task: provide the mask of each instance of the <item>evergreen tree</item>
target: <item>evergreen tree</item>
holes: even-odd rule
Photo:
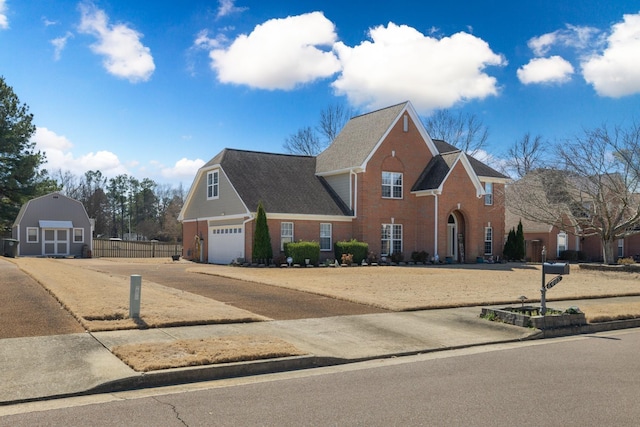
[[[515,252],[514,250],[515,259],[520,260],[524,260],[526,255],[525,242],[523,227],[520,219],[515,236]]]
[[[515,259],[516,243],[516,234],[513,228],[509,231],[508,235],[503,252],[503,255],[506,260],[511,260]]]
[[[273,255],[270,236],[267,221],[266,214],[262,202],[259,202],[256,217],[256,223],[254,235],[253,250],[253,261],[265,263],[272,259]]]
[[[0,77],[0,231],[10,228],[22,204],[36,196],[51,189],[47,177],[46,171],[38,171],[44,160],[43,155],[35,149],[35,143],[29,140],[37,128],[32,122],[34,116],[28,112],[28,106],[21,103],[11,87],[7,85],[3,77]]]

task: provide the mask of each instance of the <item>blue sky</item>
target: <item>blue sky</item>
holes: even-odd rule
[[[555,142],[579,134],[584,128],[629,124],[640,119],[640,1],[563,0],[510,1],[399,2],[343,1],[339,2],[223,0],[216,1],[32,0],[0,0],[0,73],[34,115],[37,131],[33,139],[47,157],[49,171],[60,169],[79,175],[97,168],[109,177],[123,173],[161,183],[190,185],[197,169],[225,147],[283,153],[283,140],[304,126],[316,125],[321,110],[334,102],[346,102],[358,114],[409,100],[422,116],[441,108],[477,115],[490,130],[487,152],[495,158],[503,158],[509,146],[528,132]]]

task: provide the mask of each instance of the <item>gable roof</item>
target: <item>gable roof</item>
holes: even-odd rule
[[[223,171],[249,211],[254,213],[261,200],[267,213],[315,215],[336,215],[340,216],[351,215],[350,211],[329,186],[324,179],[315,175],[316,163],[315,157],[228,149],[225,149],[200,169],[204,171],[219,166]]]
[[[320,175],[327,175],[354,170],[365,170],[367,162],[403,113],[407,112],[415,123],[432,153],[437,154],[436,148],[421,122],[409,101],[358,116],[351,119],[331,144],[321,153],[317,157],[316,173]]]
[[[81,202],[75,199],[68,197],[61,193],[56,191],[29,200],[22,205],[16,218],[14,221],[13,227],[19,225],[26,213],[28,209],[42,201],[46,199],[61,199],[67,202],[75,205],[79,205],[77,209],[81,209],[84,214],[88,220],[88,215],[84,206]]]
[[[509,177],[499,172],[482,162],[469,155],[466,155],[475,173],[479,177],[494,178],[498,180],[509,180]],[[433,141],[438,150],[441,154],[462,151],[451,144],[447,143],[446,141],[434,139]]]

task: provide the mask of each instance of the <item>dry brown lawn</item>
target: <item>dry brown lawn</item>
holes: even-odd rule
[[[256,321],[267,320],[263,317],[201,296],[148,282],[144,283],[141,293],[140,321],[135,321],[129,317],[129,302],[130,284],[128,278],[112,276],[82,268],[75,260],[19,257],[12,261],[39,282],[69,310],[88,331],[97,331],[131,329],[142,327],[163,327],[187,325]]]
[[[189,271],[210,274],[263,283],[311,292],[397,311],[455,307],[520,303],[519,296],[527,296],[529,301],[539,301],[542,277],[540,265],[504,264],[492,264],[448,266],[393,267],[389,266],[365,267],[259,269],[195,264]],[[605,297],[640,295],[640,274],[623,272],[604,272],[580,269],[578,265],[571,265],[571,274],[564,276],[559,284],[547,291],[547,301],[581,299]],[[620,307],[607,305],[613,316],[640,317],[640,303]],[[554,276],[547,275],[546,282]],[[629,313],[619,313],[620,309]],[[596,309],[590,305],[589,310]]]
[[[404,267],[294,268],[245,268],[188,263],[188,271],[215,275],[300,290],[397,311],[452,307],[520,303],[519,296],[527,296],[530,302],[539,301],[541,281],[540,266],[514,264]],[[37,280],[67,308],[90,331],[214,323],[223,323],[268,320],[263,317],[213,300],[146,281],[142,289],[141,322],[137,323],[128,318],[129,278],[117,277],[83,268],[83,260],[63,260],[36,258],[17,258],[12,261]],[[299,351],[289,344],[269,337],[223,337],[215,340],[186,340],[169,343],[147,343],[115,348],[114,352],[133,368],[140,371],[273,357],[300,355]],[[640,295],[640,275],[636,273],[590,271],[571,265],[572,271],[557,286],[547,292],[547,301]],[[640,317],[640,303],[615,303],[598,302],[587,304],[584,310],[589,321]],[[108,261],[147,264],[171,263],[164,259],[112,259]]]
[[[135,371],[144,372],[162,369],[244,361],[274,358],[304,354],[290,344],[278,338],[265,336],[230,336],[226,337],[184,340],[180,340],[169,343],[128,344],[114,347],[112,352]]]

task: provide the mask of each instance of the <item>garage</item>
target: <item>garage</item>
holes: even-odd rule
[[[209,227],[209,236],[208,259],[209,263],[218,264],[228,264],[238,258],[244,258],[244,227],[241,225],[228,225],[224,226]]]

